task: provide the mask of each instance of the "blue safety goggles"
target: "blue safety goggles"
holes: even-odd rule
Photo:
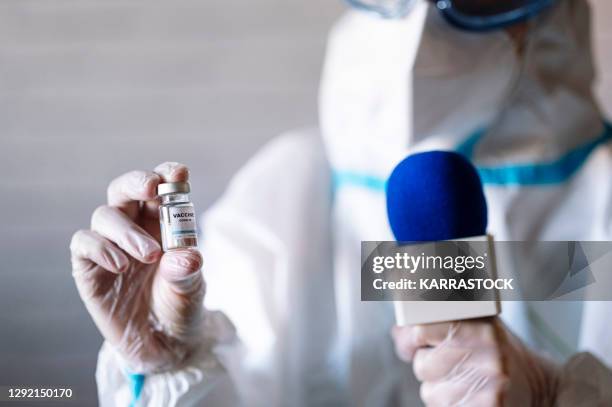
[[[505,27],[530,19],[555,3],[558,0],[431,0],[443,16],[452,24],[462,29],[473,31],[487,31]],[[353,7],[375,13],[385,18],[396,18],[404,16],[410,11],[416,0],[345,0]]]

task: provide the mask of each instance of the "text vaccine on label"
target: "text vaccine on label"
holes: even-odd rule
[[[190,184],[187,182],[176,182],[172,183],[163,183],[158,185],[157,192],[161,200],[160,209],[160,221],[162,246],[164,251],[181,248],[197,247],[196,217],[193,204],[189,200]]]

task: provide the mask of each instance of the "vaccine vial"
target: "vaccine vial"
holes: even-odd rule
[[[181,248],[197,247],[197,236],[194,206],[189,200],[190,186],[189,182],[160,183],[157,188],[157,193],[161,200],[159,211],[160,211],[160,222],[162,246],[164,251]]]

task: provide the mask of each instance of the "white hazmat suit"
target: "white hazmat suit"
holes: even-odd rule
[[[287,133],[264,147],[233,179],[223,197],[203,216],[203,271],[207,284],[205,322],[201,349],[182,368],[135,378],[119,352],[106,342],[100,353],[96,375],[101,405],[186,406],[190,405],[307,406],[350,406],[420,405],[418,385],[409,365],[397,358],[389,332],[395,321],[391,302],[360,302],[360,240],[393,240],[386,217],[384,181],[398,162],[411,152],[433,149],[460,150],[479,167],[489,207],[489,230],[499,240],[612,240],[612,131],[605,125],[591,91],[594,74],[590,50],[588,5],[582,0],[566,0],[527,24],[526,42],[519,47],[505,29],[485,34],[466,33],[449,26],[427,1],[418,2],[404,19],[386,20],[351,10],[332,29],[321,85],[319,128]],[[603,364],[612,364],[612,324],[603,322],[612,314],[612,303],[587,302],[583,304],[505,303],[502,318],[525,342],[560,359],[583,349],[594,354],[576,354],[564,366],[556,403],[561,406],[612,405],[612,375]],[[569,312],[577,317],[557,324]]]

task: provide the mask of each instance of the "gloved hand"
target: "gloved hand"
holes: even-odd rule
[[[165,163],[155,168],[154,172],[136,171],[127,173],[113,180],[108,188],[108,202],[94,211],[91,220],[91,229],[76,231],[71,242],[72,273],[80,295],[99,330],[105,338],[123,357],[131,371],[141,373],[164,371],[179,366],[196,347],[202,332],[202,304],[205,286],[201,271],[202,258],[198,250],[190,249],[170,251],[162,255],[160,244],[159,205],[156,196],[156,188],[159,183],[184,181],[188,179],[188,168],[178,163]]]
[[[398,356],[405,361],[412,361],[415,375],[421,383],[420,396],[427,406],[498,406],[545,407],[554,405],[559,374],[558,368],[548,361],[532,353],[508,330],[498,318],[488,318],[454,322],[398,327],[393,327],[392,334]]]

